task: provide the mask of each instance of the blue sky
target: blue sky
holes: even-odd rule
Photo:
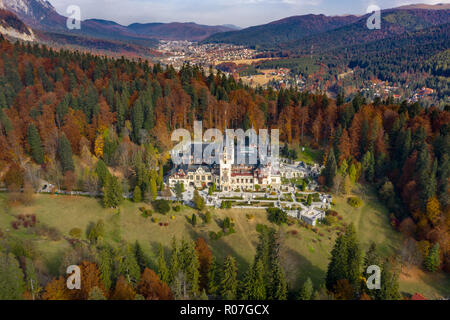
[[[193,22],[210,25],[233,24],[244,27],[266,23],[286,17],[311,13],[332,15],[355,14],[364,14],[369,6],[373,4],[385,9],[413,3],[426,3],[430,4],[443,3],[450,3],[450,0],[354,0],[49,0],[59,13],[65,15],[68,5],[79,5],[82,13],[82,19],[97,18],[112,20],[125,25],[135,22]]]

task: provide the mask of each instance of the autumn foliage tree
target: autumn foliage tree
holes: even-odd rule
[[[173,295],[170,289],[167,284],[162,282],[153,270],[146,268],[142,274],[141,279],[137,286],[137,290],[140,294],[144,296],[146,300],[173,300]]]

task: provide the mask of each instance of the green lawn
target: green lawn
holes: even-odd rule
[[[300,147],[296,147],[297,152],[298,156],[297,157],[297,161],[302,161],[306,163],[307,164],[322,163],[323,152],[320,150],[315,150],[309,147],[304,147],[305,149],[306,150],[302,151],[302,147],[298,146]]]
[[[62,255],[70,246],[65,240],[55,241],[41,239],[27,233],[23,229],[15,230],[11,229],[12,214],[33,213],[37,215],[38,221],[57,228],[66,236],[72,228],[79,228],[85,231],[90,223],[103,219],[106,226],[106,235],[105,240],[113,245],[118,244],[122,239],[130,243],[138,240],[149,257],[151,265],[155,264],[157,247],[160,243],[169,250],[172,237],[188,239],[205,238],[220,262],[228,255],[234,256],[238,262],[241,276],[252,261],[258,241],[257,224],[269,224],[264,210],[241,210],[237,209],[213,211],[213,221],[208,225],[204,225],[202,218],[198,219],[198,225],[194,228],[187,219],[196,211],[187,207],[180,213],[171,212],[167,215],[153,214],[162,222],[169,222],[169,227],[161,227],[149,218],[143,218],[138,208],[146,205],[126,201],[117,209],[103,209],[98,199],[79,197],[48,195],[38,195],[32,207],[18,206],[7,211],[4,201],[5,195],[0,193],[0,229],[7,230],[13,235],[33,239],[43,256],[50,273],[54,275],[58,273]],[[281,238],[283,243],[281,255],[282,262],[291,288],[297,289],[307,277],[311,277],[316,286],[323,284],[331,250],[336,238],[336,229],[325,226],[319,226],[319,234],[298,225],[281,227]],[[351,208],[344,198],[337,198],[335,208],[347,223],[354,223],[364,250],[372,240],[376,242],[384,254],[393,254],[397,248],[393,244],[400,243],[399,235],[390,227],[386,211],[371,194],[361,197],[364,201],[364,206],[358,209]],[[429,277],[425,277],[402,280],[401,289],[408,293],[420,292],[428,296],[448,293],[449,285],[442,285],[443,281],[448,281],[448,277],[444,276]],[[209,239],[209,231],[220,231],[219,223],[226,217],[234,218],[236,233],[214,241]],[[252,214],[255,218],[249,221],[245,215]],[[176,219],[171,219],[172,214]]]

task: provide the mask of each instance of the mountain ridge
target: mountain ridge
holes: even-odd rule
[[[67,18],[59,14],[53,6],[48,1],[40,0],[0,0],[0,6],[16,14],[24,23],[33,28],[48,32],[59,32],[89,36],[93,36],[108,39],[135,40],[141,39],[174,40],[189,40],[193,41],[202,40],[218,32],[230,31],[235,29],[224,26],[209,26],[192,23],[163,23],[155,25],[154,23],[140,24],[140,32],[133,31],[132,25],[124,26],[113,21],[98,19],[89,19],[81,21],[81,30],[68,30],[66,26]]]

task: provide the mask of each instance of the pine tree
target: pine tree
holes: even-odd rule
[[[170,274],[168,269],[167,266],[165,258],[164,251],[162,244],[159,244],[158,251],[158,276],[163,282],[168,283],[170,282]]]
[[[379,300],[401,300],[401,295],[399,291],[398,273],[393,270],[393,265],[389,262],[385,262],[382,267],[381,278],[381,286],[380,290],[377,290],[376,295]]]
[[[368,267],[372,265],[380,265],[380,258],[378,252],[377,246],[376,246],[375,242],[371,242],[370,246],[364,257],[363,264],[363,274],[365,274],[367,270]]]
[[[439,243],[436,243],[432,248],[429,253],[427,257],[425,258],[424,265],[427,270],[431,272],[436,272],[438,269],[441,263],[440,256],[440,250]]]
[[[24,275],[15,256],[11,253],[6,253],[0,250],[0,300],[22,300],[25,290]]]
[[[207,291],[210,295],[215,296],[219,293],[219,285],[220,279],[218,279],[219,273],[218,267],[215,256],[213,254],[207,278],[208,280],[208,287]]]
[[[324,170],[324,175],[326,179],[326,185],[330,188],[332,188],[334,184],[334,179],[337,173],[337,166],[334,151],[332,148],[329,153],[325,169]]]
[[[33,301],[34,300],[35,300],[42,289],[39,284],[37,277],[36,269],[35,269],[33,261],[29,258],[25,258],[25,263],[24,272],[25,276],[26,288],[27,292],[31,293]]]
[[[136,239],[136,241],[133,248],[135,259],[136,257],[136,261],[140,268],[140,270],[142,273],[147,266],[147,259],[145,255],[139,242]]]
[[[199,281],[200,275],[199,270],[200,264],[197,256],[195,250],[195,243],[191,241],[187,241],[183,240],[181,243],[181,246],[179,254],[180,270],[185,274],[187,282],[189,286],[189,290],[190,294],[196,296],[199,292]]]
[[[102,188],[105,184],[107,179],[110,175],[109,171],[104,161],[100,159],[99,159],[96,165],[96,166],[95,170],[99,178],[100,181],[100,185]]]
[[[133,193],[133,201],[136,203],[138,203],[142,201],[142,197],[141,188],[140,190],[139,186],[136,186]]]
[[[116,208],[119,206],[123,199],[122,187],[117,177],[111,175],[111,176],[107,177],[104,189],[103,203],[106,208]]]
[[[68,171],[74,171],[74,165],[72,155],[72,151],[70,143],[66,137],[64,133],[63,132],[59,140],[58,154],[61,162],[62,168],[64,173]]]
[[[122,274],[126,278],[128,282],[138,283],[141,275],[140,268],[133,251],[127,244],[120,249],[118,260],[117,273],[117,277]]]
[[[313,295],[313,285],[312,280],[308,277],[307,279],[302,286],[301,291],[300,289],[299,299],[302,300],[311,300]]]
[[[99,255],[98,266],[100,273],[100,277],[106,290],[108,290],[112,287],[113,279],[113,275],[114,261],[112,252],[112,248],[111,248],[107,246],[103,246],[100,250]]]
[[[272,300],[286,300],[287,298],[287,285],[285,275],[283,270],[281,266],[278,261],[279,260],[275,260],[272,265],[270,289],[269,298]]]
[[[235,300],[237,297],[238,282],[237,277],[237,268],[235,259],[231,256],[227,256],[224,262],[224,265],[220,283],[220,296],[225,300]]]
[[[179,256],[177,243],[175,237],[172,240],[172,249],[171,253],[169,271],[170,281],[169,283],[173,284],[177,276],[180,269]]]
[[[331,253],[332,257],[328,267],[326,278],[326,286],[328,290],[332,291],[338,280],[345,279],[346,275],[346,271],[347,257],[348,254],[347,250],[347,246],[344,235],[341,235],[336,239],[334,247]]]
[[[241,295],[241,299],[246,300],[266,300],[266,291],[264,266],[262,260],[259,259],[254,262],[254,264],[250,266],[243,281],[243,286]]]
[[[157,187],[156,180],[153,178],[151,178],[150,181],[150,193],[153,201],[156,200],[157,196]]]
[[[361,271],[361,253],[355,230],[352,223],[347,229],[345,233],[347,248],[347,268],[348,268],[347,272],[347,276],[346,278],[349,282],[355,289],[359,287]]]
[[[38,131],[36,127],[32,124],[30,124],[27,131],[28,141],[28,142],[30,146],[32,156],[34,160],[37,164],[43,164],[44,162],[44,151],[42,145],[40,136]]]

